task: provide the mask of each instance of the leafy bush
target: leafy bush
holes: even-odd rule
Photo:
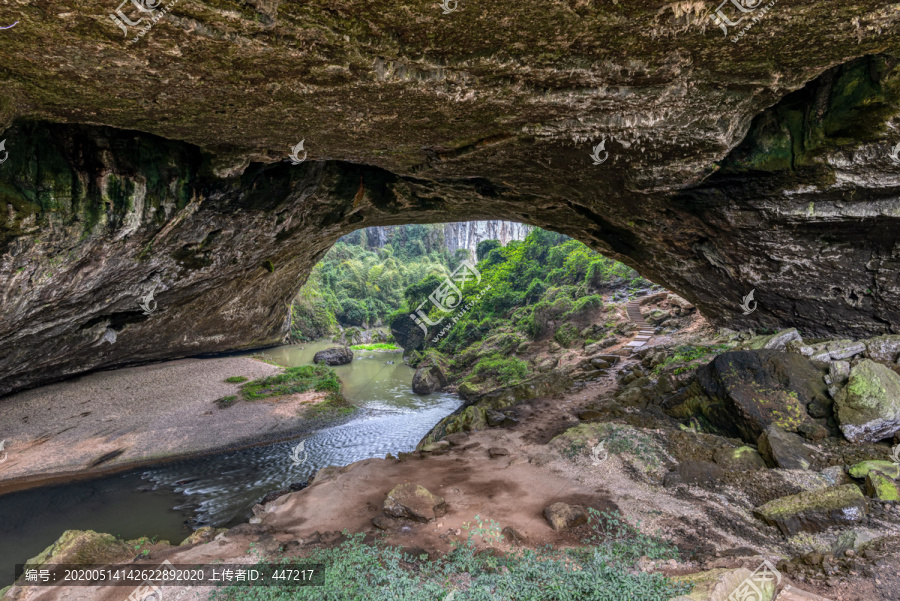
[[[476,260],[479,262],[485,259],[488,253],[495,249],[503,247],[499,240],[490,239],[488,240],[483,240],[476,245]]]
[[[240,383],[245,382],[249,379],[248,378],[243,376],[234,376],[230,377],[228,377],[225,381],[229,383]]]
[[[351,345],[353,346],[349,347],[353,350],[380,350],[400,350],[400,347],[395,344],[389,343],[370,343],[366,344]]]
[[[493,379],[504,385],[510,385],[526,378],[530,370],[529,364],[525,361],[514,357],[504,357],[498,354],[494,354],[478,361],[470,374],[469,378]]]

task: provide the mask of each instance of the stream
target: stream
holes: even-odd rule
[[[0,589],[13,581],[15,563],[23,563],[43,550],[68,529],[89,529],[127,539],[149,536],[179,544],[194,529],[203,525],[230,526],[248,519],[252,508],[265,494],[305,480],[327,465],[344,465],[363,459],[412,450],[422,437],[441,419],[456,410],[462,402],[455,394],[437,393],[421,396],[412,393],[410,385],[414,371],[402,361],[402,352],[355,351],[352,363],[335,367],[346,397],[360,409],[349,421],[306,434],[294,440],[177,462],[91,480],[32,489],[0,497]],[[271,348],[260,354],[287,368],[311,363],[314,353],[336,345],[328,340]],[[293,450],[303,440],[302,462],[293,460]]]

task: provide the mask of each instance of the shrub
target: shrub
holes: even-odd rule
[[[229,383],[240,383],[245,382],[249,379],[243,376],[233,376],[232,377],[228,377],[225,381]]]
[[[483,240],[476,245],[476,259],[479,263],[486,257],[488,253],[495,249],[503,247],[499,240]]]
[[[546,291],[547,287],[542,280],[535,278],[530,283],[525,293],[525,298],[526,302],[533,303],[538,301]]]
[[[504,357],[498,354],[494,354],[478,361],[470,374],[465,380],[474,378],[489,379],[493,379],[504,385],[510,385],[526,378],[530,370],[529,364],[525,361],[514,357]]]

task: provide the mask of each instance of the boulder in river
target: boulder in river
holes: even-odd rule
[[[334,347],[317,352],[314,356],[314,363],[324,363],[331,366],[348,364],[353,360],[353,351],[347,347]]]
[[[394,320],[391,325],[391,332],[397,345],[401,347],[406,351],[410,351],[422,348],[425,342],[426,334],[418,324],[417,325],[409,315],[401,316]]]
[[[436,365],[430,365],[426,366],[420,366],[415,373],[412,380],[412,390],[417,394],[428,394],[442,390],[448,383],[446,378],[440,368]]]
[[[835,399],[836,410],[841,430],[847,439],[855,443],[870,443],[889,438],[900,432],[900,376],[888,367],[865,358],[852,368],[847,385],[838,393]]]

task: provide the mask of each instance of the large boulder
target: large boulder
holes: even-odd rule
[[[397,486],[390,491],[383,505],[384,512],[390,516],[400,518],[408,518],[423,522],[431,521],[446,514],[446,504],[443,498],[433,494],[425,488],[419,485],[411,483],[405,483]]]
[[[812,462],[812,452],[806,447],[802,438],[796,434],[787,432],[776,426],[772,425],[767,428],[760,438],[758,444],[759,452],[770,466],[786,469],[809,469]]]
[[[392,322],[390,329],[396,343],[406,351],[410,351],[419,349],[423,347],[427,336],[425,331],[408,316],[404,315],[397,318]]]
[[[836,412],[842,432],[847,439],[856,443],[870,443],[889,438],[900,431],[900,376],[884,365],[865,359],[851,369],[850,376],[847,384],[837,395],[835,399]]]
[[[857,486],[851,484],[804,492],[776,499],[754,509],[754,514],[770,525],[777,526],[785,536],[791,536],[802,531],[818,533],[833,526],[842,526],[854,524],[862,520],[867,512],[867,500]]]
[[[900,353],[900,335],[884,335],[871,338],[867,340],[863,341],[866,349],[865,356],[874,361],[882,363],[896,363]]]
[[[679,405],[666,408],[674,416],[684,418],[699,413],[725,433],[755,444],[764,431],[772,424],[790,433],[813,428],[818,424],[807,412],[807,406],[826,406],[831,404],[822,372],[799,354],[762,349],[723,353],[697,371],[695,396],[682,399]]]
[[[314,356],[313,363],[323,363],[331,366],[349,364],[353,358],[353,351],[347,347],[334,347],[317,352]]]
[[[545,508],[543,513],[545,518],[552,529],[557,531],[570,529],[587,523],[587,516],[583,507],[578,505],[569,505],[563,502],[556,502]]]
[[[448,383],[447,379],[439,367],[435,365],[430,365],[426,366],[420,366],[415,373],[412,380],[412,390],[417,394],[428,394],[442,390]]]

